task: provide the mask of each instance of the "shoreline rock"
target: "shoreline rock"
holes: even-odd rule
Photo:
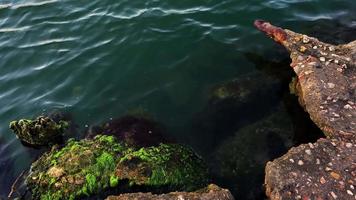
[[[159,192],[182,191],[192,191],[198,189],[207,185],[209,180],[207,169],[202,159],[189,148],[175,144],[161,144],[157,146],[138,149],[128,146],[124,143],[119,142],[114,136],[99,135],[91,139],[86,139],[78,141],[73,140],[69,140],[63,148],[53,147],[51,151],[44,154],[36,161],[32,164],[30,172],[26,179],[26,183],[32,194],[33,199],[74,199],[99,195],[105,195],[127,192],[146,191]]]
[[[24,144],[35,147],[42,146],[50,146],[54,144],[60,144],[63,140],[63,135],[64,131],[69,127],[69,123],[65,121],[56,122],[49,117],[44,116],[40,116],[33,120],[26,119],[22,119],[15,121],[10,122],[9,127]]]
[[[267,163],[265,179],[266,194],[271,200],[294,199],[356,199],[356,192],[355,188],[356,182],[356,144],[356,104],[356,41],[337,46],[321,42],[318,39],[274,26],[265,21],[255,20],[255,26],[277,42],[283,45],[291,54],[292,61],[291,66],[298,77],[291,86],[294,92],[298,95],[300,104],[307,111],[314,122],[326,135],[328,139],[319,139],[316,143],[303,144],[290,150],[283,156]]]
[[[167,194],[163,194],[141,193],[134,193],[122,194],[118,196],[110,196],[105,199],[107,200],[131,200],[135,199],[144,200],[175,200],[179,199],[200,200],[234,200],[234,198],[230,192],[226,189],[221,188],[216,185],[212,184],[211,184],[206,187],[206,188],[198,190],[199,191],[189,192],[172,192]]]

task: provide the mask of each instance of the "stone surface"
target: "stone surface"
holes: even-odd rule
[[[167,194],[163,194],[157,195],[159,194],[145,193],[132,193],[124,194],[117,196],[110,196],[105,199],[108,200],[185,200],[183,199],[192,200],[233,200],[234,198],[228,190],[219,187],[215,185],[212,184],[207,187],[203,189],[193,192],[172,192]]]
[[[290,149],[288,153],[272,162],[268,162],[266,169],[266,180],[265,178],[266,193],[269,198],[274,200],[291,199],[307,199],[311,200],[334,199],[356,199],[356,192],[355,188],[356,184],[356,145],[338,140],[320,139],[315,143],[304,144]]]
[[[300,103],[310,115],[311,118],[328,137],[349,140],[355,140],[356,134],[356,70],[355,66],[356,58],[356,41],[351,42],[343,45],[336,45],[320,42],[318,39],[274,26],[267,22],[256,20],[255,26],[279,43],[283,45],[291,54],[292,61],[291,66],[297,75],[298,79],[296,90],[299,97]]]
[[[277,27],[263,21],[257,20],[255,26],[286,48],[291,54],[292,61],[291,66],[297,75],[296,79],[290,84],[292,91],[298,95],[300,103],[309,114],[314,123],[321,129],[328,138],[319,140],[315,143],[304,144],[291,149],[287,154],[267,164],[265,180],[266,193],[269,198],[274,200],[287,199],[356,199],[355,193],[356,175],[356,148],[355,144],[356,132],[356,109],[355,105],[356,73],[355,65],[356,57],[356,41],[337,46],[321,42],[314,38]]]
[[[43,116],[39,116],[34,120],[23,119],[16,121],[10,122],[9,128],[13,131],[20,140],[26,144],[34,146],[48,146],[52,144],[56,144],[62,142],[63,133],[68,127],[68,122],[64,121],[55,122],[55,121],[48,117]]]

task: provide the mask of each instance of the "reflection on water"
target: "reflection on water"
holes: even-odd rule
[[[305,138],[302,133],[308,130],[317,131],[296,104],[295,99],[288,94],[287,85],[292,75],[288,67],[289,60],[287,53],[253,28],[252,23],[256,18],[262,18],[294,30],[310,34],[329,42],[339,43],[355,40],[356,20],[356,2],[352,0],[311,0],[305,1],[297,0],[241,1],[233,0],[187,1],[160,0],[144,2],[97,0],[92,1],[76,0],[18,0],[0,1],[0,103],[0,197],[6,197],[12,182],[41,153],[23,146],[8,129],[9,122],[14,119],[34,117],[41,113],[57,109],[70,113],[78,126],[79,133],[87,126],[100,123],[123,115],[133,109],[142,108],[166,127],[172,138],[192,146],[206,158],[212,168],[216,182],[232,190],[237,198],[247,199],[262,198],[263,165],[265,161],[281,154],[290,146],[316,137]],[[251,95],[247,103],[237,106],[234,102],[211,104],[211,91],[223,82],[248,76],[257,73],[263,76],[258,81],[265,80],[264,88],[257,84],[248,90],[260,95]],[[246,134],[258,130],[252,127],[268,119],[276,112],[282,112],[286,119],[281,126],[279,120],[266,124],[266,132],[261,132],[262,136]],[[225,148],[240,145],[236,149],[243,157],[236,157],[236,163],[225,163],[222,159],[230,155],[223,153]],[[270,153],[260,154],[252,150],[256,138],[262,147],[269,149]],[[292,128],[282,136],[278,135],[279,126]],[[248,141],[241,144],[227,141],[232,139]],[[257,197],[245,191],[252,188]],[[251,167],[246,173],[241,169]],[[218,161],[223,165],[215,165]]]

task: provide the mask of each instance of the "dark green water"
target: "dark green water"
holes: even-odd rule
[[[43,112],[57,109],[70,113],[82,131],[88,125],[95,124],[121,116],[133,110],[140,109],[150,113],[156,120],[165,126],[169,135],[182,143],[193,146],[196,151],[201,153],[210,165],[215,165],[214,155],[231,136],[224,133],[232,131],[222,128],[215,132],[208,128],[200,128],[194,124],[214,124],[214,120],[204,120],[200,117],[209,107],[208,102],[209,92],[214,85],[249,73],[260,72],[266,75],[278,75],[279,70],[288,70],[288,60],[286,52],[269,40],[251,25],[256,18],[261,18],[291,29],[313,35],[330,42],[341,43],[356,39],[356,0],[350,0],[170,0],[133,1],[129,0],[114,1],[104,0],[1,0],[0,5],[0,165],[0,197],[6,197],[14,178],[23,170],[27,169],[35,157],[34,150],[24,147],[8,129],[9,122],[15,119],[33,117]],[[262,189],[263,171],[257,171],[241,178],[234,172],[241,169],[231,169],[231,175],[229,180],[229,169],[223,175],[218,172],[214,174],[214,181],[232,190],[238,199],[261,199]],[[236,120],[248,118],[262,112],[258,108],[236,114]],[[290,137],[294,137],[296,126],[292,115],[286,115],[285,126],[292,129]],[[283,108],[286,96],[277,95],[277,100]],[[282,140],[288,147],[299,142]],[[275,107],[274,103],[267,102],[266,106]],[[270,140],[276,147],[279,140]],[[255,147],[246,145],[247,151]],[[257,185],[257,192],[250,190]],[[252,120],[248,121],[239,128],[249,124]],[[285,151],[283,147],[280,153]]]

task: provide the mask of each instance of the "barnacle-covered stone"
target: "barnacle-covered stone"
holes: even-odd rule
[[[60,149],[55,147],[49,152],[40,157],[37,161],[32,164],[30,173],[26,180],[27,185],[31,192],[34,199],[74,199],[102,194],[109,190],[122,191],[130,192],[131,187],[150,188],[157,191],[186,190],[192,190],[204,186],[207,182],[207,174],[206,169],[201,159],[191,149],[177,145],[162,144],[156,147],[143,148],[137,150],[117,141],[114,136],[99,135],[92,139],[86,139],[78,141],[73,140],[69,140],[65,147]]]
[[[68,122],[64,121],[55,122],[55,121],[48,117],[40,116],[33,120],[25,119],[10,122],[9,128],[13,131],[20,140],[26,144],[37,146],[48,146],[52,144],[59,143],[62,139],[63,133],[68,127]]]
[[[270,23],[259,20],[256,20],[255,26],[286,48],[290,52],[292,61],[291,66],[297,76],[296,92],[299,97],[300,103],[310,115],[311,118],[328,137],[349,140],[356,140],[356,45],[356,41],[351,42],[343,45],[334,45],[322,42],[315,38],[271,25]]]
[[[304,144],[291,149],[288,153],[272,162],[267,162],[265,181],[266,193],[269,198],[274,200],[291,199],[356,199],[355,187],[356,181],[356,153],[356,103],[356,41],[341,45],[334,45],[321,42],[317,39],[274,26],[267,22],[258,20],[254,22],[258,29],[264,32],[286,48],[291,54],[292,61],[291,65],[297,77],[290,85],[292,92],[298,95],[300,103],[309,114],[312,119],[328,138],[319,140],[314,143]]]

